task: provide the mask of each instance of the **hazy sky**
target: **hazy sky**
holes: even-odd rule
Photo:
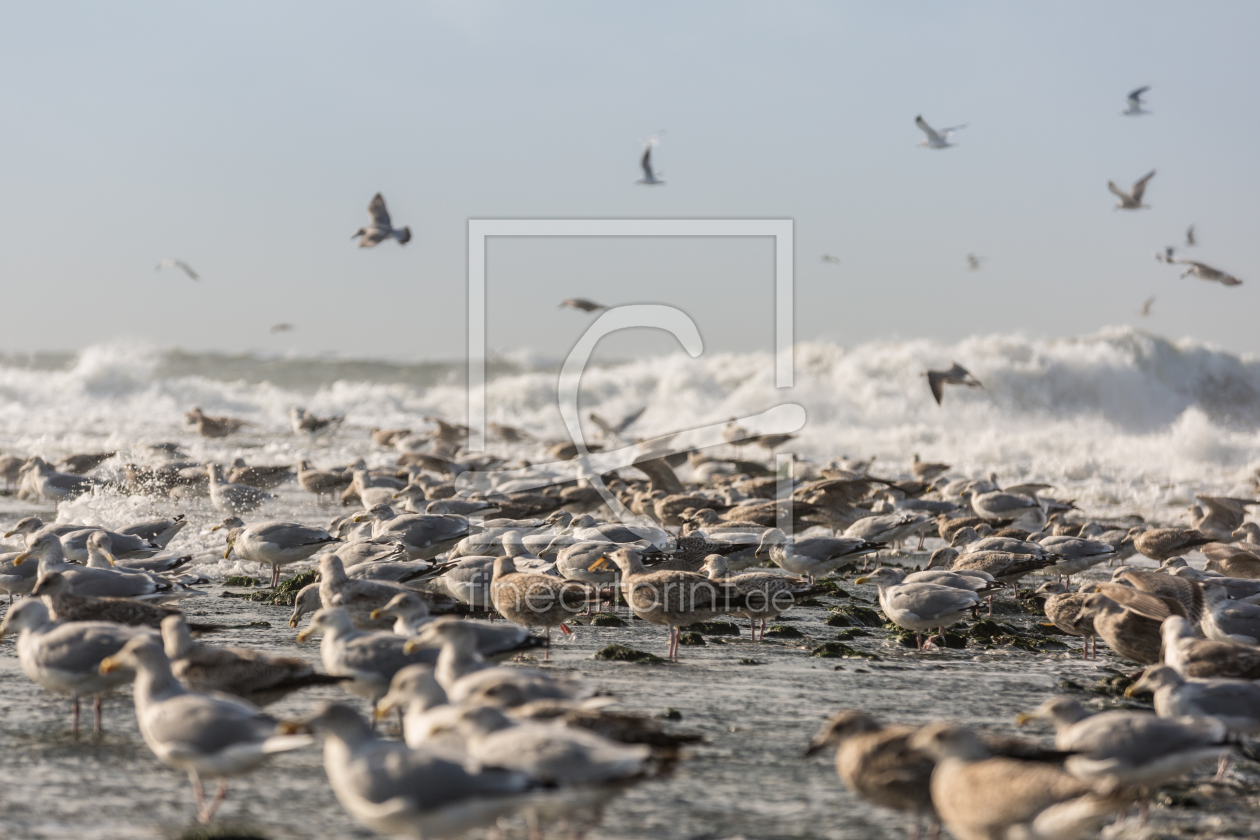
[[[69,349],[125,336],[192,349],[334,351],[349,355],[463,356],[466,221],[482,217],[786,217],[796,220],[797,336],[851,344],[885,337],[946,339],[1001,330],[1060,337],[1129,322],[1171,337],[1194,336],[1247,352],[1259,351],[1260,240],[1256,223],[1260,5],[1248,3],[671,3],[314,3],[29,3],[0,6],[0,68],[6,80],[0,136],[0,272],[6,293],[3,350]],[[711,350],[770,347],[772,249],[768,241],[502,241],[489,247],[490,344],[560,356],[590,318],[555,305],[573,294],[610,302],[675,302],[695,316]],[[1202,246],[1190,254],[1247,280],[1239,289],[1185,279],[1152,257],[1196,222]],[[378,189],[414,241],[359,251],[349,239]],[[1146,212],[1113,212],[1107,179],[1127,185],[1154,167]],[[641,141],[660,128],[664,187],[634,186]],[[915,114],[938,126],[970,123],[944,152],[916,148]],[[1152,116],[1122,118],[1126,92],[1144,83]],[[183,257],[203,275],[199,284],[153,265],[167,256]],[[968,251],[988,258],[981,272],[964,270]],[[297,331],[273,338],[267,327],[284,320]],[[1135,314],[1151,294],[1158,296],[1149,320]]]

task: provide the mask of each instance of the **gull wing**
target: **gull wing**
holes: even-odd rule
[[[1155,296],[1151,296],[1151,297],[1147,299],[1142,308],[1140,314],[1143,316],[1149,316],[1151,307],[1156,299]]]
[[[175,265],[186,273],[189,277],[191,279],[195,281],[199,280],[199,275],[185,262],[181,260],[176,260]]]
[[[1156,170],[1152,170],[1133,185],[1132,194],[1134,201],[1141,203],[1147,183],[1156,174]]]
[[[651,145],[649,144],[645,149],[641,161],[641,166],[644,172],[645,180],[649,181],[654,180],[654,176],[651,161]]]
[[[624,432],[630,426],[639,419],[646,410],[646,405],[630,413],[625,416],[616,424],[615,429],[617,433]]]
[[[939,134],[944,137],[947,138],[956,131],[967,127],[968,123],[946,128],[940,130]]]
[[[929,140],[934,142],[938,141],[943,142],[944,140],[939,133],[926,123],[921,116],[916,116],[915,122],[916,126],[926,134]]]
[[[1132,197],[1121,189],[1112,181],[1108,181],[1108,189],[1119,198],[1126,200],[1132,200]]]
[[[381,193],[377,193],[371,201],[368,207],[368,212],[372,220],[373,226],[387,229],[391,227],[391,221],[385,202]]]
[[[1141,103],[1141,95],[1150,89],[1150,85],[1146,86],[1143,86],[1130,92],[1127,97],[1130,102],[1136,105]]]
[[[1188,247],[1192,247],[1196,245],[1195,234],[1195,225],[1191,224],[1187,230],[1186,235],[1186,244]]]
[[[943,387],[946,374],[938,371],[927,371],[927,376],[930,389],[938,405],[941,404],[943,393]]]

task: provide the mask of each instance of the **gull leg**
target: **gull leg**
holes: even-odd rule
[[[1214,777],[1213,780],[1218,782],[1223,780],[1230,763],[1230,755],[1227,751],[1219,759],[1217,772]]]
[[[544,661],[549,661],[549,656],[551,644],[551,629],[549,625],[546,629],[546,639],[544,651]]]
[[[93,707],[94,711],[94,732],[99,735],[102,730],[102,710],[103,700],[102,695],[97,694],[94,697]]]
[[[227,782],[225,778],[220,778],[216,792],[214,797],[206,809],[199,814],[198,821],[202,823],[208,823],[213,817],[218,808],[226,798],[227,788]]]
[[[72,734],[77,737],[79,733],[80,711],[80,700],[77,695],[73,698],[72,713]]]
[[[190,782],[192,786],[199,819],[205,808],[205,800],[203,787],[200,779],[197,773],[194,771],[189,773]]]

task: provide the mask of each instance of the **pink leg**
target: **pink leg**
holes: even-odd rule
[[[220,778],[215,796],[206,809],[199,814],[198,819],[200,823],[208,823],[213,817],[215,813],[226,797],[227,789],[227,784],[226,779]]]
[[[544,651],[544,661],[548,661],[549,657],[551,642],[551,629],[548,625],[546,629],[546,639]]]
[[[189,776],[193,789],[194,797],[199,819],[205,808],[205,802],[204,793],[201,781],[199,777],[196,773],[190,773]]]
[[[102,709],[103,699],[101,695],[94,695],[94,732],[100,734],[102,730]]]

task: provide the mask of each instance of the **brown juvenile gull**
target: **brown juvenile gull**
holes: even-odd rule
[[[299,484],[307,491],[316,495],[318,501],[322,500],[324,496],[333,496],[352,482],[352,474],[348,472],[334,472],[315,469],[308,460],[301,460],[298,465],[297,475]]]
[[[1193,529],[1171,528],[1163,528],[1141,532],[1134,537],[1134,545],[1140,553],[1158,562],[1162,562],[1176,556],[1180,555],[1211,542],[1212,538]]]
[[[1205,596],[1202,586],[1191,579],[1150,570],[1119,568],[1113,575],[1113,582],[1127,584],[1140,591],[1176,601],[1182,606],[1182,613],[1193,624],[1198,624],[1203,616],[1205,604]]]
[[[732,613],[747,606],[747,597],[733,584],[711,580],[703,575],[684,571],[669,571],[651,572],[644,567],[639,551],[621,548],[613,552],[591,567],[597,570],[607,564],[615,564],[621,573],[624,597],[635,615],[649,623],[667,626],[671,630],[667,657],[676,660],[682,627],[720,615]]]
[[[308,436],[314,438],[329,434],[337,430],[345,419],[344,415],[340,415],[325,417],[318,417],[299,405],[291,408],[289,413],[291,424],[295,434]]]
[[[859,711],[843,710],[833,715],[809,744],[806,755],[811,755],[827,746],[836,746],[835,769],[843,784],[861,797],[881,807],[913,813],[915,818],[914,837],[920,837],[924,819],[933,826],[938,820],[929,789],[935,762],[932,756],[911,746],[909,742],[918,730],[908,726],[882,726],[872,716]]]
[[[1197,638],[1193,627],[1181,616],[1169,616],[1160,627],[1160,635],[1163,643],[1162,662],[1176,669],[1184,678],[1231,678],[1251,680],[1260,679],[1260,647],[1229,641],[1208,640]]]
[[[1234,276],[1200,262],[1189,260],[1174,260],[1175,263],[1190,266],[1181,276],[1182,280],[1188,276],[1193,275],[1202,280],[1216,282],[1228,287],[1241,285],[1243,281]]]
[[[243,458],[235,458],[227,476],[228,482],[245,485],[264,490],[272,489],[294,477],[294,470],[289,465],[261,465],[249,466]]]
[[[220,438],[234,433],[248,423],[239,419],[228,417],[214,417],[205,415],[200,407],[195,407],[185,414],[186,421],[196,426],[198,433],[204,437],[211,438]]]
[[[931,797],[941,821],[956,840],[1007,840],[1014,837],[1076,840],[1097,827],[1122,806],[1123,800],[1106,784],[1081,781],[1047,763],[992,756],[981,740],[970,731],[944,723],[934,723],[918,731],[909,741],[909,747],[930,755],[937,762],[931,778]]]
[[[1063,582],[1048,582],[1038,588],[1035,593],[1046,596],[1043,609],[1052,626],[1067,634],[1084,638],[1083,654],[1084,658],[1091,658],[1091,645],[1093,648],[1092,658],[1097,658],[1096,645],[1097,634],[1094,627],[1092,615],[1085,613],[1084,605],[1088,595],[1080,592],[1069,592]]]
[[[984,387],[980,382],[958,363],[954,362],[951,368],[943,371],[935,370],[929,370],[921,374],[927,377],[930,389],[934,398],[939,406],[942,401],[943,393],[945,385],[958,385],[970,387]]]
[[[1208,559],[1204,569],[1210,572],[1216,572],[1228,577],[1255,580],[1260,580],[1260,556],[1241,547],[1222,544],[1210,544],[1203,547],[1203,553]]]
[[[167,617],[181,617],[181,612],[175,609],[151,604],[127,598],[95,597],[74,594],[66,577],[58,571],[40,575],[31,595],[43,598],[54,620],[65,622],[78,621],[107,621],[129,626],[145,626],[158,629]],[[222,628],[223,625],[191,622],[187,625],[193,632],[210,632]]]
[[[591,587],[584,583],[551,575],[516,572],[512,557],[502,556],[495,559],[490,589],[491,599],[495,609],[510,622],[529,628],[543,626],[546,631],[546,652],[543,658],[549,658],[552,627],[558,627],[563,635],[573,633],[565,622],[578,613],[587,610],[596,593]]]
[[[156,266],[155,271],[159,271],[165,268],[177,268],[184,272],[189,278],[195,281],[199,280],[199,276],[191,267],[187,262],[174,258],[167,258],[160,261]]]
[[[1178,603],[1116,584],[1099,584],[1093,594],[1087,596],[1079,617],[1092,619],[1095,630],[1120,657],[1145,665],[1160,662],[1160,623],[1181,607]]]
[[[277,721],[251,704],[228,697],[188,692],[175,678],[160,642],[150,637],[130,640],[120,651],[100,662],[100,673],[135,672],[134,702],[138,726],[147,745],[161,762],[189,774],[198,808],[198,821],[207,823],[226,796],[228,777],[246,773],[262,764],[270,755],[303,747],[313,742],[307,735],[277,734]],[[218,778],[218,790],[208,806],[203,799],[202,778]]]
[[[161,622],[163,644],[174,674],[190,690],[198,692],[222,692],[243,698],[259,706],[266,706],[303,687],[338,684],[348,678],[318,674],[310,663],[294,657],[282,657],[247,648],[210,646],[197,643],[191,638],[189,626],[177,615],[168,617]]]
[[[609,308],[606,306],[584,298],[570,298],[564,300],[559,304],[560,308],[574,308],[587,313]]]
[[[951,468],[951,464],[926,462],[921,460],[919,455],[916,452],[913,456],[911,471],[915,477],[925,481],[931,481],[947,472]]]
[[[372,199],[368,206],[368,211],[371,221],[367,226],[359,229],[352,235],[351,239],[360,238],[358,248],[371,248],[390,238],[396,239],[401,246],[410,241],[412,235],[408,226],[398,229],[393,228],[383,195],[378,192]]]
[[[713,554],[705,558],[702,569],[712,580],[724,581],[737,587],[746,597],[746,606],[734,613],[749,619],[751,640],[756,642],[763,636],[768,622],[790,609],[796,602],[818,592],[807,578],[770,572],[754,571],[728,576],[728,562],[723,555]]]
[[[878,588],[880,606],[887,618],[902,628],[914,631],[919,650],[932,647],[932,639],[938,637],[944,640],[944,629],[960,621],[973,608],[982,601],[975,591],[927,583],[902,583],[900,574],[891,569],[881,568],[864,577],[857,578],[855,584],[874,583]],[[925,641],[922,637],[923,631],[936,628],[939,632]]]
[[[1242,526],[1248,513],[1247,507],[1260,504],[1257,500],[1204,495],[1197,495],[1196,499],[1203,504],[1190,506],[1191,526],[1198,531],[1219,541],[1228,543],[1233,541],[1232,533]]]
[[[94,696],[95,731],[101,731],[101,699],[104,694],[131,681],[131,673],[101,674],[98,666],[103,659],[117,652],[130,640],[139,636],[157,638],[150,628],[130,627],[109,622],[77,622],[63,623],[52,620],[46,605],[40,599],[24,599],[8,610],[0,629],[0,638],[15,631],[21,631],[16,646],[19,663],[26,675],[44,690],[72,696],[72,733],[79,733],[80,697]]]
[[[1142,199],[1148,182],[1156,173],[1154,169],[1133,184],[1130,192],[1125,192],[1112,181],[1108,181],[1108,189],[1120,199],[1114,209],[1134,210],[1139,209],[1149,209],[1150,206],[1142,203]]]

